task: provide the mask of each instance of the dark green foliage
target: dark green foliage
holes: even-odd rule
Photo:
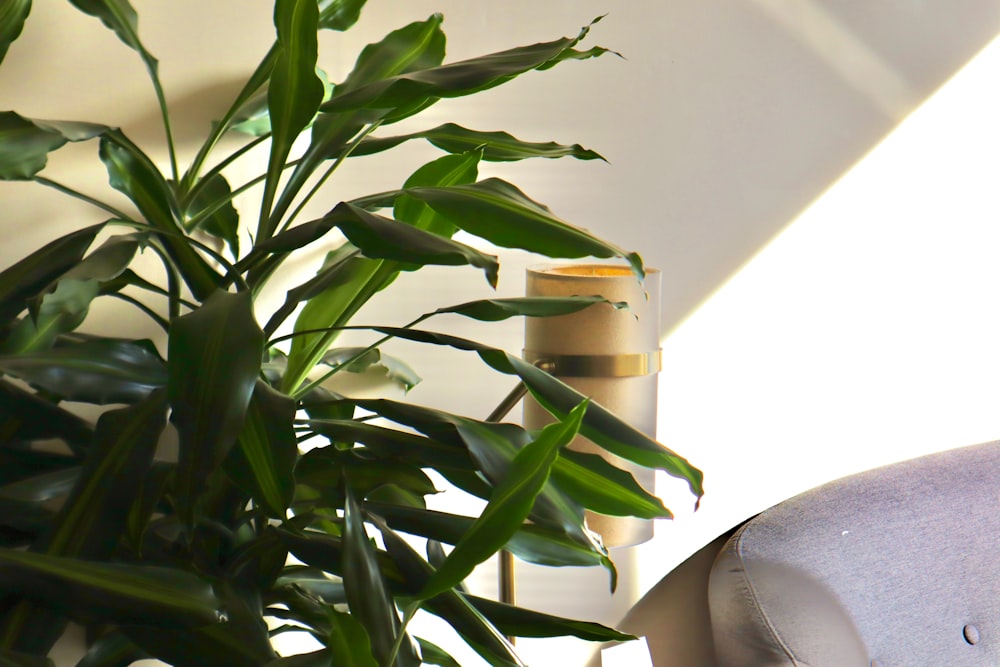
[[[410,324],[391,322],[373,329],[370,346],[333,347],[362,305],[404,273],[430,265],[458,266],[456,276],[496,285],[498,259],[452,239],[457,230],[547,257],[613,257],[643,276],[641,259],[556,217],[510,182],[478,177],[481,162],[568,157],[592,161],[601,155],[578,145],[522,141],[508,133],[437,123],[429,129],[378,136],[381,127],[418,114],[441,98],[475,94],[531,71],[606,54],[603,48],[576,49],[590,26],[575,35],[447,65],[441,15],[400,27],[363,49],[347,78],[333,87],[317,69],[318,31],[346,31],[358,20],[366,0],[275,0],[275,41],[183,172],[177,164],[158,61],[142,43],[139,17],[128,0],[70,0],[74,7],[114,32],[116,47],[141,60],[150,76],[164,125],[170,169],[163,168],[120,130],[97,124],[29,119],[12,111],[0,112],[0,179],[42,184],[47,194],[69,195],[110,215],[109,221],[64,235],[0,270],[0,577],[0,664],[39,667],[69,620],[86,625],[89,646],[78,667],[118,667],[152,657],[179,667],[456,666],[445,649],[408,633],[407,622],[418,609],[440,616],[491,665],[522,665],[505,635],[623,640],[630,637],[593,623],[559,618],[470,596],[462,584],[472,569],[504,547],[528,561],[551,566],[601,566],[616,574],[607,552],[583,524],[584,510],[649,519],[671,514],[630,476],[599,458],[563,449],[578,432],[624,459],[683,478],[700,498],[701,473],[684,460],[528,362],[493,347],[415,327],[443,314],[486,322],[567,314],[604,301],[600,297],[485,299],[433,309]],[[378,348],[392,338],[452,348],[459,364],[480,359],[506,384],[522,381],[557,420],[540,434],[400,401],[343,397],[323,388],[317,376],[374,371],[408,389],[421,380],[407,364]],[[350,164],[351,155],[375,155],[412,140],[425,140],[446,154],[420,166],[395,190],[327,204],[321,219],[300,221],[301,204],[327,192],[312,185]],[[93,140],[111,192],[90,196],[43,176],[50,153],[69,143]],[[254,145],[267,142],[270,150],[261,170],[261,207],[240,217],[232,199],[249,188],[224,169]],[[124,326],[114,338],[87,333],[87,315],[99,298],[146,316],[154,333],[132,336]],[[428,510],[426,500],[440,478],[488,502],[478,517]],[[316,275],[262,305],[283,264],[321,248],[327,259]],[[0,61],[30,18],[31,2],[14,0],[0,8]],[[272,645],[273,633],[306,632],[323,645],[311,653],[279,657]],[[245,141],[229,155],[220,155],[226,134]],[[155,275],[137,261],[143,254],[158,261]],[[428,540],[425,556],[402,533]],[[132,215],[107,202],[128,198]],[[94,421],[80,417],[75,404],[87,404]]]

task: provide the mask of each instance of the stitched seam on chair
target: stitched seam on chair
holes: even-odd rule
[[[759,601],[755,587],[752,581],[742,553],[742,544],[745,531],[741,529],[736,537],[735,546],[736,555],[742,571],[753,606],[757,609],[759,615],[762,619],[766,628],[775,642],[781,649],[794,667],[801,667],[800,664],[792,654],[790,649],[775,628]]]

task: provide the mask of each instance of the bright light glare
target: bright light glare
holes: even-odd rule
[[[1000,42],[992,43],[808,209],[664,343],[665,367],[661,377],[660,439],[705,470],[707,492],[700,511],[661,525],[654,546],[644,552],[643,591],[709,539],[770,505],[830,479],[905,458],[1000,437],[1000,166]],[[674,482],[660,485],[669,507],[684,508],[684,492]]]

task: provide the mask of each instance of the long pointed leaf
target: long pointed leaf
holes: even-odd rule
[[[0,112],[0,180],[29,180],[46,166],[48,153],[61,147],[68,141],[83,141],[94,137],[108,128],[103,126],[85,123],[57,122],[27,119],[11,111]],[[3,13],[4,9],[0,9],[0,21],[4,18]]]
[[[433,575],[420,594],[421,599],[430,598],[460,583],[480,563],[502,548],[528,516],[536,498],[546,483],[560,449],[571,441],[578,431],[587,406],[585,402],[570,412],[565,421],[546,426],[537,439],[521,449],[511,464],[506,478],[497,488],[483,512],[458,543],[445,562]]]
[[[254,318],[251,298],[249,292],[229,293],[218,291],[211,296],[202,307],[175,320],[171,325],[168,348],[168,393],[172,411],[171,419],[178,429],[179,449],[177,477],[180,490],[180,501],[189,511],[208,477],[226,458],[244,427],[245,417],[261,366],[263,350],[263,335]]]
[[[49,555],[0,549],[0,585],[5,591],[22,595],[74,617],[83,619],[126,624],[161,624],[166,627],[196,627],[221,621],[224,617],[221,605],[209,585],[194,575],[174,569],[160,567],[86,561]]]
[[[552,257],[576,258],[590,256],[604,258],[621,258],[627,260],[638,277],[642,278],[644,274],[640,257],[635,253],[630,253],[558,218],[546,207],[530,199],[516,187],[500,179],[492,178],[477,183],[443,188],[408,188],[405,193],[425,202],[458,227],[502,247],[517,248]]]
[[[116,129],[105,133],[101,141],[100,156],[108,171],[110,183],[113,187],[129,197],[149,224],[164,233],[160,237],[163,244],[190,289],[197,299],[203,300],[223,283],[222,277],[212,269],[183,236],[183,231],[179,222],[179,205],[167,180],[152,161],[136,146]]]
[[[327,214],[326,218],[340,228],[351,242],[368,257],[392,260],[411,265],[439,264],[444,265],[470,265],[483,269],[489,283],[495,287],[498,279],[499,265],[495,257],[412,226],[370,213],[347,203],[341,203],[334,210]]]
[[[686,480],[692,492],[698,499],[705,493],[702,486],[703,474],[682,457],[621,420],[598,404],[592,403],[584,418],[581,433],[600,447],[642,466],[661,469],[674,476]],[[464,339],[448,335],[410,329],[377,327],[378,332],[400,338],[476,352],[485,363],[501,373],[518,376],[527,386],[533,395],[550,413],[559,418],[569,413],[584,397],[575,390],[551,375],[529,363],[502,350]]]
[[[356,23],[361,11],[367,0],[319,0],[319,28],[340,31],[347,30]]]
[[[103,227],[104,222],[71,233],[52,241],[22,260],[0,273],[0,325],[6,324],[26,308],[30,299],[45,290],[54,280],[77,264]]]
[[[396,109],[390,120],[398,120],[414,113],[440,98],[468,95],[500,85],[532,69],[548,67],[562,60],[579,57],[599,56],[607,50],[596,48],[584,53],[574,51],[573,47],[584,37],[589,29],[588,25],[574,38],[564,38],[550,42],[521,47],[429,69],[399,75],[337,95],[321,109],[327,112],[361,108]]]
[[[345,530],[344,539],[343,576],[349,607],[366,629],[371,640],[373,653],[380,665],[387,665],[394,643],[402,628],[386,583],[365,530],[360,509],[348,488],[344,518]],[[410,663],[406,658],[407,652],[405,645],[392,664],[401,667]]]
[[[522,526],[512,535],[505,548],[527,562],[549,566],[607,566],[607,555],[587,547],[557,531],[533,524],[527,524]],[[417,508],[389,505],[384,503],[366,502],[365,509],[371,513],[380,516],[394,529],[450,544],[456,544],[472,525],[475,518]]]
[[[469,602],[504,633],[521,637],[552,637],[573,636],[589,641],[628,641],[636,637],[596,623],[562,618],[473,596],[466,596]]]
[[[367,45],[360,54],[351,72],[345,80],[334,89],[337,94],[400,74],[439,65],[445,54],[445,37],[440,28],[442,17],[436,14],[421,22],[415,22],[394,31],[378,42]],[[313,125],[310,144],[289,179],[273,213],[277,217],[283,216],[294,198],[323,161],[341,156],[350,143],[366,125],[382,121],[385,112],[381,110],[355,110],[355,111],[331,114],[320,114]]]
[[[81,324],[88,313],[91,303],[100,293],[100,282],[112,280],[120,275],[132,260],[142,240],[136,235],[119,235],[109,239],[101,246],[60,277],[44,295],[33,300],[31,318],[23,318],[0,347],[3,354],[27,352],[50,347],[59,335],[73,330]]]
[[[145,346],[133,342],[110,339],[95,339],[65,345],[42,351],[22,355],[0,356],[0,370],[20,378],[66,400],[99,404],[134,403],[143,399],[153,390],[166,384],[167,377],[163,362]]]
[[[76,452],[89,444],[94,430],[91,424],[78,416],[54,404],[11,384],[5,380],[0,380],[0,435],[0,445],[5,445],[13,441],[26,441],[52,439],[59,439],[69,444]]]
[[[484,161],[513,161],[537,157],[550,158],[572,157],[583,160],[604,159],[601,155],[578,144],[565,145],[554,142],[528,142],[521,140],[506,132],[499,131],[487,132],[468,129],[453,123],[447,123],[430,129],[397,136],[365,138],[352,153],[354,157],[379,153],[411,140],[423,139],[440,149],[450,153],[457,154],[482,148]]]
[[[30,12],[31,6],[31,0],[9,0],[0,9],[0,63],[5,56],[10,45],[17,39],[21,32],[25,21]]]
[[[138,39],[138,16],[134,9],[127,0],[70,0],[81,11],[100,19],[103,24],[114,32],[124,44],[137,51],[143,51],[142,46]]]
[[[317,0],[276,0],[274,18],[278,41],[277,58],[268,88],[268,106],[272,132],[272,140],[258,233],[259,238],[266,240],[272,236],[276,226],[270,215],[279,180],[294,140],[313,118],[323,98],[324,85],[315,72],[318,49],[317,34],[319,16]]]
[[[133,407],[107,412],[98,421],[94,442],[78,482],[54,522],[52,532],[36,547],[50,554],[89,559],[102,559],[110,556],[124,532],[129,511],[138,496],[147,470],[151,464],[162,431],[166,423],[166,403],[163,391],[158,389]]]
[[[32,545],[31,552],[84,560],[99,560],[109,558],[125,532],[129,511],[139,495],[143,479],[150,465],[166,420],[166,403],[161,389],[135,406],[105,413],[98,422],[94,444],[70,495],[42,538]],[[35,609],[30,602],[22,601],[5,617],[4,637],[17,637],[15,646],[20,649],[43,652],[49,649],[56,636],[50,629],[59,627],[57,618],[50,618],[50,609]]]
[[[290,506],[293,497],[295,485],[293,469],[298,456],[297,442],[293,426],[296,409],[295,401],[271,388],[261,380],[257,380],[243,429],[238,438],[239,447],[233,450],[226,462],[226,469],[232,479],[249,491],[253,498],[270,517],[284,518],[286,509]]]
[[[499,631],[494,627],[454,589],[448,589],[425,603],[426,609],[446,620],[487,662],[497,667],[524,667],[522,663]],[[388,552],[411,588],[420,590],[434,576],[434,570],[402,538],[382,522],[376,521]]]
[[[565,493],[591,511],[612,516],[635,516],[645,519],[672,518],[672,513],[664,507],[660,499],[650,494],[640,486],[629,472],[616,467],[598,455],[567,451],[554,466],[552,480]]]
[[[306,305],[295,324],[296,331],[339,326],[345,324],[372,296],[392,282],[401,270],[408,268],[395,261],[352,258],[349,263],[350,270],[338,272],[338,289],[330,289],[325,294]],[[478,175],[479,153],[474,151],[460,156],[447,156],[422,166],[407,179],[407,185],[439,186],[473,182]],[[297,387],[336,337],[335,331],[330,333],[297,338],[293,341],[290,357],[290,371],[286,379],[286,387]],[[397,198],[394,213],[397,219],[419,229],[450,238],[456,228],[423,203],[405,196]]]
[[[574,296],[570,297],[519,297],[477,300],[435,310],[432,314],[456,314],[480,321],[495,322],[518,316],[533,317],[548,317],[574,313],[598,303],[608,304],[617,309],[627,308],[628,304],[624,302],[613,303],[600,296]]]

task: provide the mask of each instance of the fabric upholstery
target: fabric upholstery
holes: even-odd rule
[[[711,571],[708,594],[713,636],[720,667],[904,667],[1000,665],[1000,442],[937,453],[843,478],[783,502],[744,524],[726,544]]]

